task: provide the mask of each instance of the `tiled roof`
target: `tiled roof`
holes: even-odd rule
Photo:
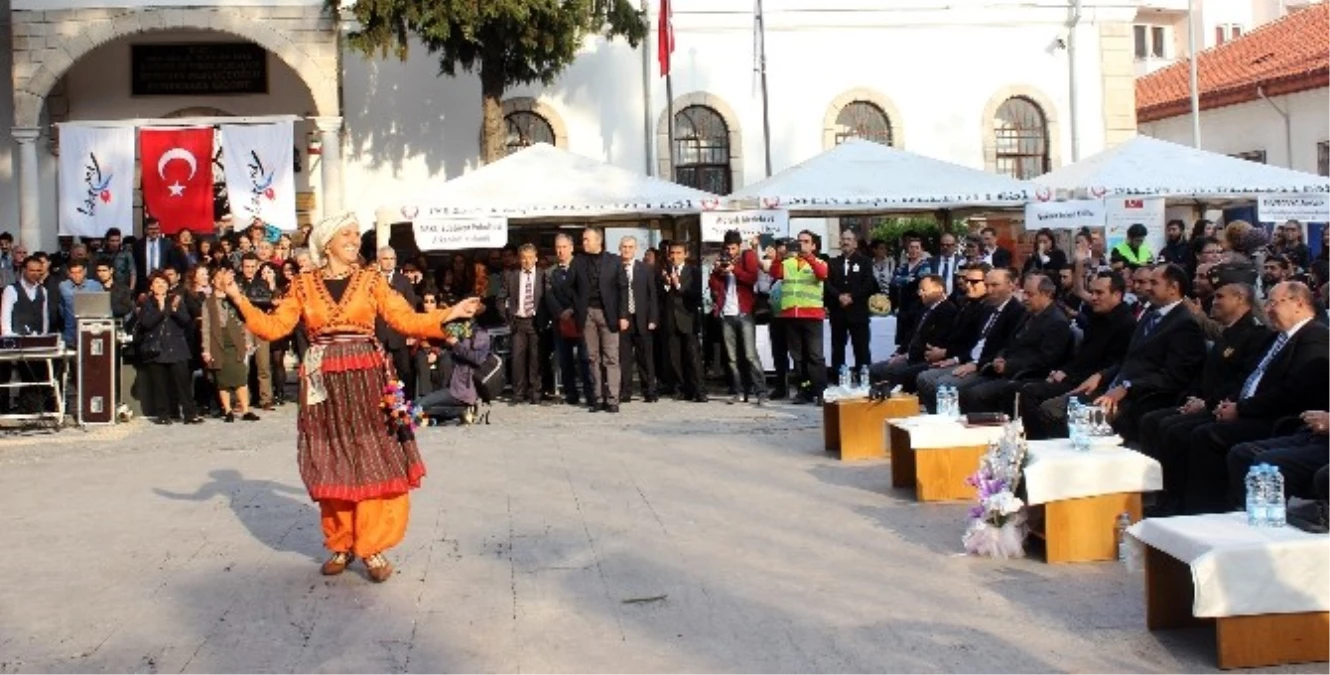
[[[1322,2],[1283,17],[1239,38],[1200,53],[1197,60],[1200,109],[1216,108],[1259,99],[1258,86],[1268,96],[1298,92],[1327,86],[1330,82],[1330,2]],[[1181,59],[1173,65],[1136,79],[1137,122],[1147,122],[1188,113],[1190,109],[1189,66],[1187,59]]]

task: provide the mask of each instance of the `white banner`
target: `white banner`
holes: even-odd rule
[[[1289,220],[1297,220],[1305,224],[1310,222],[1323,223],[1330,222],[1330,194],[1319,193],[1286,196],[1270,195],[1260,195],[1258,202],[1258,217],[1262,223],[1283,223]]]
[[[738,230],[746,241],[757,235],[768,234],[778,237],[785,237],[789,235],[789,214],[788,210],[770,209],[762,210],[716,211],[703,211],[700,215],[702,242],[722,242],[725,232],[731,230]]]
[[[1118,197],[1104,197],[1106,219],[1105,224],[1105,237],[1106,249],[1109,250],[1126,240],[1127,229],[1134,224],[1141,224],[1147,228],[1146,243],[1154,254],[1158,255],[1165,243],[1165,198]]]
[[[421,251],[501,248],[508,243],[508,222],[506,217],[478,217],[474,218],[425,218],[414,220],[412,224],[416,245]]]
[[[284,231],[294,231],[296,227],[293,126],[291,122],[280,122],[272,124],[252,125],[220,125],[222,160],[225,169],[227,193],[234,225],[238,230],[247,226],[256,217]]]
[[[1037,202],[1027,204],[1025,208],[1025,230],[1032,232],[1044,228],[1078,230],[1083,227],[1097,228],[1105,226],[1105,207],[1102,200],[1072,200],[1055,202]]]
[[[132,127],[100,128],[66,124],[59,127],[60,151],[58,168],[59,218],[59,234],[95,238],[104,237],[108,229],[116,227],[128,234],[133,230],[133,196],[136,150],[136,130]]]

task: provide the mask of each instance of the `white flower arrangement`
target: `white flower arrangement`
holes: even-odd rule
[[[1019,485],[1028,448],[1022,424],[1017,420],[1006,425],[1003,436],[999,441],[991,444],[977,472],[966,479],[966,484],[976,488],[978,503],[969,510],[970,522],[962,538],[962,542],[968,554],[1004,559],[1024,556],[1024,540],[1027,535],[1025,504],[1015,493]]]

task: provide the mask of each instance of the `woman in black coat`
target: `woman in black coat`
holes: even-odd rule
[[[1067,265],[1067,258],[1065,253],[1056,247],[1056,241],[1052,231],[1046,227],[1036,232],[1034,249],[1024,264],[1022,271],[1022,278],[1032,272],[1037,272],[1044,275],[1051,275],[1056,284],[1058,272]]]
[[[200,424],[204,419],[198,415],[192,394],[191,350],[188,335],[194,328],[194,322],[181,295],[170,292],[168,279],[159,270],[150,276],[149,292],[140,303],[139,326],[143,339],[139,349],[144,358],[151,392],[157,403],[153,408],[157,415],[156,424],[170,424],[177,411],[186,424]]]

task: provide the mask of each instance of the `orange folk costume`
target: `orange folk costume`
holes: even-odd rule
[[[397,545],[404,537],[409,514],[408,490],[418,487],[426,471],[414,438],[402,440],[389,427],[380,405],[392,363],[385,360],[374,335],[375,318],[380,315],[392,328],[411,338],[443,339],[441,324],[448,314],[447,307],[419,314],[375,271],[358,270],[347,279],[340,300],[335,299],[326,282],[318,272],[305,272],[292,282],[287,298],[269,315],[242,299],[237,303],[248,328],[259,338],[270,341],[285,337],[302,318],[311,342],[301,373],[300,407],[298,417],[298,461],[301,477],[312,499],[319,503],[326,548],[336,553],[351,553],[363,559]]]

